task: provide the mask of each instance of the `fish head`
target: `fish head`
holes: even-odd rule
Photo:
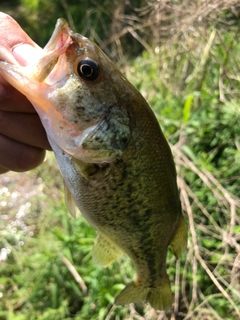
[[[127,109],[126,80],[110,60],[98,46],[85,37],[72,31],[64,19],[58,19],[55,29],[49,41],[42,51],[41,58],[33,64],[25,66],[14,65],[4,62],[0,62],[0,68],[4,78],[27,97],[33,105],[38,113],[47,133],[50,143],[57,144],[58,147],[78,160],[89,162],[108,162],[120,155],[126,149],[130,134],[130,122]]]

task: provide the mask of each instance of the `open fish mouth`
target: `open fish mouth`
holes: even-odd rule
[[[41,101],[45,100],[48,93],[55,84],[57,87],[61,85],[70,74],[69,64],[65,54],[70,45],[74,42],[71,37],[72,32],[68,24],[63,18],[58,19],[51,37],[46,46],[41,51],[40,58],[34,63],[23,66],[16,64],[10,64],[4,61],[12,61],[11,58],[10,53],[0,46],[1,55],[3,61],[0,61],[0,66],[3,77],[13,86],[28,98],[31,102],[40,106],[46,111],[48,111]]]
[[[50,39],[44,48],[44,49],[46,52],[50,52],[62,47],[64,47],[67,43],[69,39],[71,31],[67,22],[63,18],[59,18],[61,19],[58,19],[54,30],[52,35]]]
[[[56,75],[56,70],[52,74],[52,72],[58,61],[60,57],[67,49],[72,42],[71,35],[72,32],[68,24],[65,20],[61,18],[62,19],[58,19],[53,33],[49,41],[43,50],[43,58],[38,61],[34,68],[31,69],[31,75],[34,75],[34,80],[38,82],[42,82],[46,79],[46,83],[50,85],[58,81],[56,79],[62,78],[61,74],[66,74],[65,68],[58,68],[58,73]],[[62,71],[60,75],[59,71]]]
[[[7,81],[17,88],[19,91],[28,96],[23,88],[18,87],[17,82],[21,80],[24,84],[23,78],[26,78],[32,82],[40,83],[44,82],[46,78],[50,78],[45,82],[50,85],[60,80],[53,78],[57,76],[55,72],[54,75],[51,74],[58,61],[60,56],[65,53],[70,44],[74,42],[71,37],[71,30],[68,25],[68,24],[63,18],[58,19],[53,33],[49,41],[40,54],[41,58],[34,63],[30,64],[26,66],[21,66],[13,63],[10,68],[8,63],[3,61],[10,61],[10,63],[13,61],[9,51],[0,46],[1,56],[2,57],[1,68],[2,72],[10,70],[11,77],[7,75],[7,71],[5,74]],[[62,76],[66,72],[66,68],[60,68],[64,71],[61,72]],[[57,77],[61,76],[59,73]]]

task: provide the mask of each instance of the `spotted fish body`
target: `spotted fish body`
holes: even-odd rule
[[[93,248],[93,257],[96,262],[104,266],[108,265],[123,253],[127,254],[133,262],[137,273],[134,278],[115,299],[115,304],[127,304],[132,302],[147,301],[156,309],[165,309],[171,306],[172,296],[166,268],[167,247],[170,246],[177,259],[186,246],[187,238],[187,229],[182,215],[176,179],[175,167],[169,146],[152,111],[142,96],[126,79],[116,67],[96,45],[86,38],[71,31],[65,20],[59,19],[49,42],[43,50],[41,59],[34,64],[26,67],[0,62],[1,73],[6,80],[24,94],[31,101],[39,115],[44,126],[64,179],[66,204],[71,214],[75,216],[75,204],[87,221],[97,230],[98,235]]]

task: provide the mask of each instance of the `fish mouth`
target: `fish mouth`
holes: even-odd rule
[[[65,19],[61,18],[59,18],[56,23],[55,28],[52,35],[50,39],[44,48],[45,53],[46,52],[50,52],[62,47],[64,47],[68,41],[70,36],[71,30],[69,27],[68,23]]]
[[[43,57],[34,65],[36,66],[31,66],[31,73],[33,76],[34,80],[40,83],[44,81],[50,85],[54,84],[54,78],[61,78],[61,75],[66,74],[65,68],[59,68],[62,70],[61,74],[54,72],[52,73],[53,69],[58,63],[59,59],[63,53],[65,53],[70,44],[74,43],[73,42],[71,35],[72,32],[68,25],[67,21],[62,18],[58,18],[55,28],[51,37],[49,41],[43,50]]]
[[[0,60],[0,67],[3,77],[13,86],[29,99],[35,102],[36,94],[31,95],[31,91],[37,90],[37,86],[41,85],[41,88],[44,89],[64,79],[69,73],[68,65],[64,54],[68,48],[73,42],[71,35],[72,32],[66,20],[62,18],[58,19],[51,37],[46,46],[41,51],[41,58],[34,63],[23,66],[17,64],[13,62],[8,51],[0,49],[3,57],[1,62]],[[10,63],[4,62],[9,61]]]

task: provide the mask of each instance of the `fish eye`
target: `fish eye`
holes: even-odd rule
[[[99,73],[99,69],[98,64],[97,62],[89,58],[88,58],[81,60],[78,64],[77,69],[79,76],[87,80],[94,80],[98,77]]]

